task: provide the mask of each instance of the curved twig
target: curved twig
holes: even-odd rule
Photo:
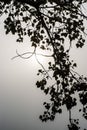
[[[35,50],[34,52],[26,52],[21,54],[20,55],[16,49],[16,53],[17,55],[11,58],[12,60],[18,57],[25,59],[29,59],[31,57],[35,54]],[[40,53],[36,53],[36,55],[39,55],[45,57],[53,57],[53,55],[45,55]],[[31,54],[31,55],[27,57],[23,57],[24,55],[28,55],[26,54]]]
[[[40,62],[37,57],[37,54],[35,52],[35,56],[36,60],[46,73],[51,80],[52,78],[49,74],[44,67]]]
[[[35,48],[33,52],[26,52],[22,54],[19,54],[17,50],[16,49],[16,53],[17,55],[10,59],[12,59],[12,60],[18,57],[22,58],[23,59],[28,59],[34,55],[36,50]],[[27,57],[22,57],[27,54],[31,54],[31,55]]]

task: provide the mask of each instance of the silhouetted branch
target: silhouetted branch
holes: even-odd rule
[[[81,77],[79,73],[78,73],[72,69],[70,70],[73,72],[80,77]]]
[[[55,8],[57,7],[57,5],[53,6],[49,6],[45,5],[47,6],[41,6],[38,8],[43,9]]]
[[[69,119],[71,125],[71,108],[69,111]]]
[[[70,73],[75,80],[79,83],[81,83],[77,77],[76,78],[72,72],[70,72]]]
[[[38,16],[38,18],[39,16],[42,24],[42,25],[45,29],[47,33],[50,40],[51,44],[53,43],[52,40],[48,27],[47,27],[43,17],[41,12],[40,12],[39,8],[37,8]]]

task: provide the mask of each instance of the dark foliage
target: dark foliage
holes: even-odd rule
[[[43,104],[46,110],[45,110],[43,115],[40,115],[40,119],[43,121],[51,120],[52,121],[54,120],[57,113],[61,114],[62,112],[62,105],[66,106],[67,110],[68,112],[69,110],[69,118],[70,124],[68,125],[68,129],[71,130],[78,130],[80,129],[79,124],[79,120],[77,119],[72,119],[71,116],[71,112],[72,108],[76,106],[78,104],[77,99],[75,96],[76,91],[77,92],[79,97],[79,100],[83,106],[83,108],[78,110],[80,111],[78,112],[83,112],[83,116],[86,120],[87,118],[87,79],[80,75],[74,71],[74,68],[77,67],[77,64],[70,60],[69,52],[72,45],[75,44],[77,48],[82,48],[85,42],[84,36],[85,34],[85,28],[83,22],[87,17],[84,15],[81,9],[81,5],[87,2],[87,0],[33,0],[0,0],[0,15],[5,14],[7,16],[4,22],[5,33],[7,34],[11,32],[13,35],[17,34],[18,36],[17,42],[23,42],[23,38],[27,35],[31,39],[32,45],[35,49],[39,46],[42,49],[47,50],[51,47],[52,54],[53,60],[54,58],[54,63],[50,61],[48,64],[48,70],[43,69],[43,64],[41,69],[38,71],[38,75],[43,75],[41,80],[36,82],[36,86],[42,90],[46,95],[50,94],[50,103],[44,102]],[[54,79],[55,83],[51,85],[48,85],[48,82],[50,79],[49,73],[52,72],[52,78]],[[66,45],[66,44],[70,46],[66,50],[64,46]],[[66,42],[66,39],[68,39],[68,42]]]

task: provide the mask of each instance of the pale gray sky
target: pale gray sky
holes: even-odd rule
[[[55,120],[52,122],[43,123],[38,119],[39,115],[43,113],[44,109],[42,103],[46,100],[48,100],[48,97],[43,94],[40,90],[36,88],[35,84],[38,77],[36,76],[38,67],[40,67],[34,58],[33,58],[26,60],[18,58],[14,60],[11,60],[12,57],[16,55],[16,49],[20,52],[24,52],[29,51],[29,43],[28,39],[23,43],[22,44],[16,43],[16,37],[11,35],[11,34],[7,36],[4,34],[4,31],[2,21],[0,21],[0,130],[13,130],[14,127],[14,130],[54,130],[67,130],[67,126],[68,120],[66,120],[68,117],[68,113],[64,111],[62,115],[57,115]],[[77,71],[82,74],[87,76],[87,44],[82,48],[84,49],[79,49],[79,50],[72,48],[71,53],[72,58],[78,63],[78,67]],[[47,60],[45,58],[42,62],[46,64]],[[87,125],[84,121],[83,125],[87,126]],[[80,116],[78,114],[76,118]],[[75,117],[76,115],[74,111]]]

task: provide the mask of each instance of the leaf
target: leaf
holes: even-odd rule
[[[75,63],[72,65],[75,67],[77,67],[77,64]]]
[[[50,108],[50,104],[46,104],[45,107],[48,111]]]
[[[49,88],[48,88],[44,90],[44,93],[47,95],[49,91]]]
[[[62,113],[62,109],[59,109],[58,112],[60,115]]]
[[[40,48],[43,50],[45,50],[44,44],[43,46],[42,44]]]
[[[44,30],[41,30],[41,33],[44,34]]]
[[[38,89],[41,85],[39,81],[37,81],[36,84],[36,85]]]

